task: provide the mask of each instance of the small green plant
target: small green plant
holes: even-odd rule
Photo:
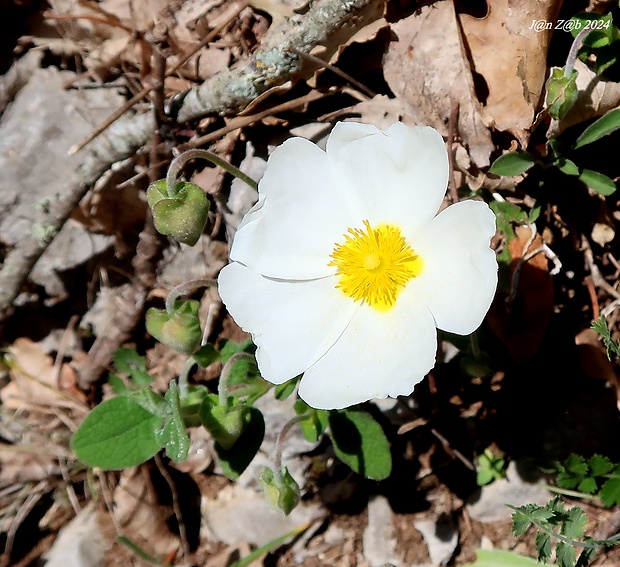
[[[585,496],[593,496],[599,499],[603,505],[609,507],[620,504],[620,464],[614,463],[606,457],[599,455],[595,455],[588,459],[578,455],[573,454],[561,463],[557,463],[555,469],[557,486],[562,489],[577,492],[571,494],[577,496],[581,493]]]
[[[546,168],[555,167],[568,176],[578,177],[584,184],[601,195],[608,196],[615,192],[616,186],[613,180],[603,174],[592,170],[581,168],[570,158],[571,152],[596,141],[620,129],[620,108],[610,111],[587,127],[574,143],[567,147],[560,140],[550,140],[549,145],[549,151],[546,156],[537,158],[527,152],[509,152],[499,157],[492,165],[489,171],[494,174],[506,176],[520,175],[536,165]]]
[[[596,321],[593,321],[591,328],[601,335],[609,360],[611,360],[612,356],[620,356],[620,343],[612,339],[610,330],[607,324],[605,317],[601,315]]]
[[[182,461],[187,457],[190,444],[187,428],[203,426],[210,432],[223,473],[233,481],[247,468],[261,446],[265,431],[264,415],[252,404],[273,389],[276,399],[283,400],[292,394],[298,382],[295,378],[275,387],[261,378],[254,355],[254,345],[250,340],[239,344],[224,340],[218,347],[201,343],[202,332],[198,301],[179,298],[200,288],[218,285],[214,281],[199,279],[186,282],[171,290],[162,309],[150,308],[146,314],[146,330],[158,341],[188,357],[178,380],[171,380],[167,391],[162,395],[151,389],[153,378],[148,374],[146,360],[133,349],[121,349],[113,356],[114,370],[108,378],[115,397],[104,401],[92,410],[73,435],[71,445],[78,458],[87,465],[107,469],[122,469],[143,463],[164,448],[171,460]],[[315,410],[299,399],[294,406],[297,416],[284,426],[277,440],[273,469],[267,467],[260,477],[267,499],[287,515],[300,500],[300,489],[282,462],[282,446],[285,436],[292,426],[299,423],[305,437],[314,443],[328,431],[337,457],[358,473],[370,479],[382,480],[391,474],[392,463],[389,443],[381,427],[370,414],[357,407],[339,410]],[[186,244],[195,245],[206,224],[209,204],[204,191],[195,185],[177,182],[177,177],[187,160],[205,157],[257,189],[257,184],[237,169],[213,154],[202,150],[192,150],[177,157],[171,164],[166,178],[150,185],[147,195],[157,230]],[[217,392],[212,392],[202,385],[190,385],[188,379],[191,369],[197,365],[204,368],[216,362],[223,364]]]
[[[475,463],[477,476],[476,478],[478,486],[483,486],[489,484],[494,481],[506,477],[506,461],[503,456],[495,455],[489,447],[482,454],[477,457]]]
[[[620,534],[609,539],[598,540],[585,535],[585,529],[587,518],[583,510],[577,506],[567,510],[560,498],[556,497],[544,506],[530,504],[520,507],[509,506],[514,510],[512,530],[516,537],[520,537],[533,526],[536,530],[536,545],[539,562],[547,563],[555,549],[556,562],[559,567],[587,567],[597,549],[601,547],[620,544]],[[578,549],[582,549],[578,556]]]

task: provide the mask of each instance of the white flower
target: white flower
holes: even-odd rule
[[[495,216],[486,204],[475,200],[456,203],[436,216],[447,186],[448,160],[444,143],[437,131],[428,127],[409,127],[397,122],[383,132],[370,125],[349,122],[336,124],[329,138],[325,152],[304,138],[290,138],[273,152],[259,186],[259,200],[242,221],[231,248],[231,262],[219,275],[219,289],[223,302],[238,324],[253,336],[260,373],[267,380],[277,385],[303,373],[298,395],[314,408],[338,409],[371,399],[409,395],[434,365],[437,344],[436,329],[468,335],[480,325],[493,299],[497,283],[497,261],[488,243],[495,232]]]

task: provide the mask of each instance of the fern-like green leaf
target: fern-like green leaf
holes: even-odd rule
[[[576,549],[571,545],[560,541],[556,544],[556,561],[559,567],[575,567],[576,561]]]

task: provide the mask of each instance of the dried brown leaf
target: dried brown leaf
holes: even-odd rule
[[[471,70],[463,44],[453,5],[450,1],[440,1],[422,8],[412,15],[394,24],[392,28],[399,40],[390,44],[384,59],[384,76],[391,89],[407,106],[407,118],[403,121],[415,124],[433,126],[446,136],[452,101],[459,101],[458,131],[468,149],[472,159],[479,168],[490,164],[489,157],[494,147],[489,131],[482,119],[480,102],[476,98]]]
[[[517,3],[512,0],[499,0],[489,3],[488,15],[481,20],[465,14],[458,15],[475,70],[485,79],[489,93],[481,114],[487,126],[512,133],[523,147],[527,146],[535,113],[538,106],[545,80],[547,53],[552,30],[537,31],[531,28],[532,21],[554,22],[562,2],[558,0],[543,2],[536,0],[525,0]]]
[[[516,287],[516,293],[508,303],[506,293],[498,293],[489,313],[488,320],[492,329],[505,345],[515,361],[522,362],[538,352],[552,313],[554,293],[552,280],[548,268],[548,260],[542,251],[522,263],[522,258],[539,249],[544,241],[538,233],[529,246],[527,246],[531,237],[531,229],[520,225],[515,232],[517,237],[508,244],[512,260],[511,271],[511,280]]]
[[[40,345],[27,338],[18,338],[8,349],[10,360],[10,373],[11,381],[0,393],[0,398],[4,406],[9,409],[16,410],[27,405],[32,405],[67,408],[83,412],[85,408],[78,399],[59,389],[59,382],[76,384],[75,372],[69,364],[64,363],[58,368],[54,366],[53,358],[48,355]]]

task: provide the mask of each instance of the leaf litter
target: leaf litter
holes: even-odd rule
[[[575,15],[572,5],[527,1],[515,11],[509,1],[489,2],[481,13],[466,12],[461,4],[441,0],[421,7],[409,2],[372,2],[356,33],[333,34],[311,53],[327,64],[308,58],[301,73],[270,89],[249,107],[241,129],[238,115],[214,115],[183,125],[160,124],[158,152],[143,148],[102,176],[73,215],[71,245],[48,248],[48,261],[33,271],[3,329],[5,360],[1,376],[0,525],[6,534],[2,564],[30,565],[49,550],[48,558],[61,556],[61,538],[45,538],[96,510],[97,522],[84,523],[105,539],[105,553],[92,564],[138,564],[137,551],[120,544],[120,535],[162,564],[227,564],[265,541],[253,535],[206,537],[208,518],[234,486],[218,475],[213,445],[203,436],[191,436],[195,465],[176,467],[162,460],[117,474],[89,473],[74,460],[67,441],[89,408],[101,399],[101,383],[80,381],[80,370],[95,339],[138,348],[162,391],[181,366],[169,352],[151,343],[137,317],[121,337],[114,311],[125,310],[139,279],[146,281],[145,303],[155,306],[168,288],[194,277],[216,274],[226,261],[226,242],[255,195],[217,170],[194,164],[187,172],[214,200],[208,227],[197,248],[190,250],[162,241],[152,269],[135,268],[145,217],[144,192],[149,172],[166,166],[172,149],[222,129],[230,131],[214,137],[212,149],[258,179],[269,151],[290,134],[321,138],[335,119],[355,118],[384,127],[396,120],[433,126],[453,141],[455,178],[488,199],[498,196],[528,213],[536,203],[542,207],[539,233],[534,235],[526,218],[510,217],[495,244],[507,257],[497,302],[480,337],[482,348],[503,352],[489,376],[463,374],[461,363],[468,345],[458,345],[456,357],[444,359],[399,411],[387,411],[397,474],[377,484],[351,474],[325,445],[303,449],[298,475],[307,475],[305,498],[318,519],[305,540],[280,546],[268,564],[374,565],[379,559],[413,566],[432,559],[457,566],[473,561],[484,541],[499,549],[512,548],[507,520],[486,525],[463,510],[475,486],[467,462],[491,444],[509,459],[560,459],[568,452],[605,454],[617,462],[617,365],[606,358],[599,339],[588,330],[592,314],[605,313],[613,336],[617,339],[620,265],[617,250],[618,197],[604,198],[549,170],[535,168],[517,177],[496,177],[486,168],[506,150],[541,150],[545,136],[576,137],[591,120],[620,105],[617,71],[598,77],[585,62],[577,61],[579,97],[572,111],[560,122],[541,119],[544,82],[552,66],[561,66],[567,52],[565,30],[531,30],[532,21],[555,22]],[[0,261],[29,231],[49,238],[39,216],[64,175],[80,162],[66,160],[67,150],[128,98],[160,80],[157,57],[176,70],[163,78],[163,99],[244,63],[273,27],[308,9],[303,2],[256,0],[250,2],[135,0],[72,3],[55,0],[35,25],[17,10],[24,31],[14,45],[15,67],[4,71],[0,100],[5,111],[0,120],[7,157],[0,211]],[[245,337],[213,299],[204,302],[211,340]],[[603,156],[615,181],[620,174],[607,148],[619,145],[617,132],[594,152],[582,149],[580,166],[597,170]],[[428,546],[446,513],[461,545],[442,551]],[[29,88],[33,96],[65,104],[64,123],[32,111],[46,106],[22,104]],[[581,502],[594,528],[614,523],[614,512]],[[46,55],[28,81],[17,67],[36,49]],[[234,498],[251,509],[257,493],[246,486]],[[193,377],[198,382],[218,376],[216,364]],[[516,550],[534,556],[533,541],[518,541]],[[143,97],[129,112],[145,112],[152,106]],[[315,100],[294,106],[296,98],[318,92]],[[604,559],[612,565],[619,555],[611,550]],[[112,359],[100,359],[102,375]],[[555,273],[554,254],[563,264]],[[413,526],[424,526],[424,538]],[[269,112],[284,103],[283,112]]]

